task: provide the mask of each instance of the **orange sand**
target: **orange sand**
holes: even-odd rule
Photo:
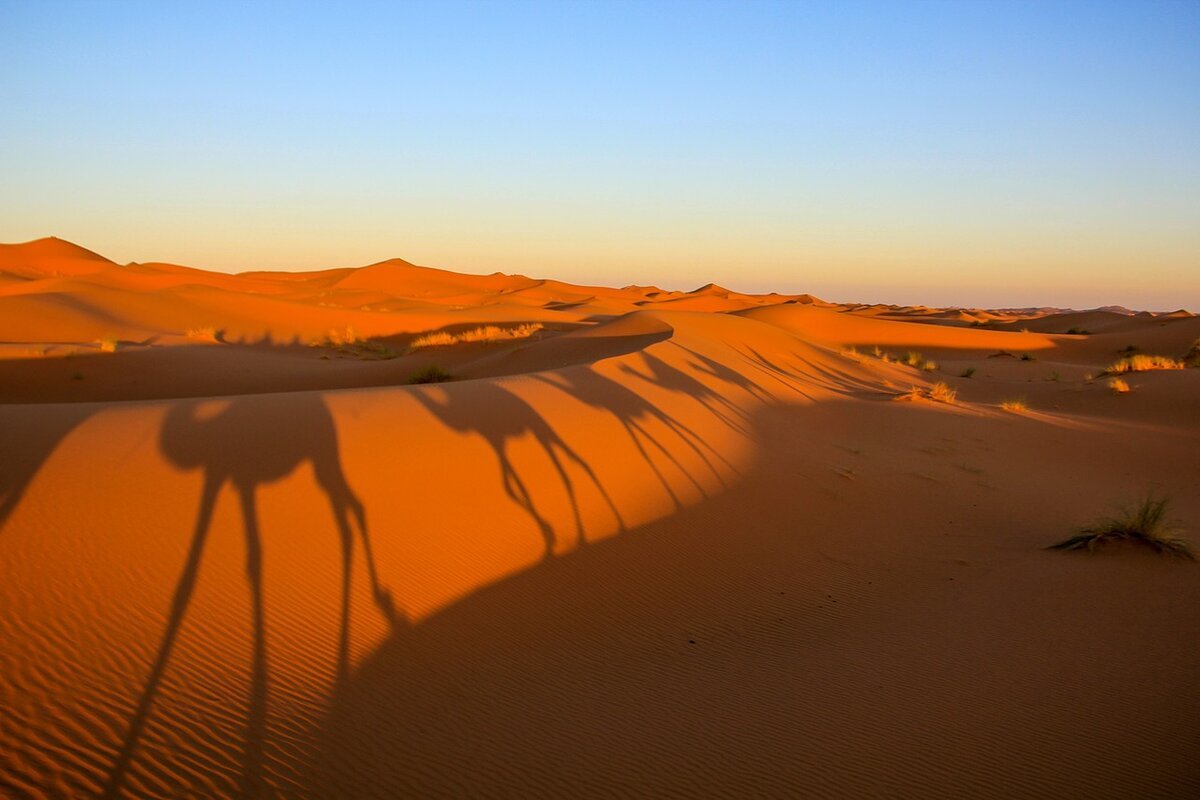
[[[1200,369],[1132,373],[1123,396],[1093,376],[1128,346],[1177,357],[1200,335],[1200,319],[1186,314],[1130,316],[1105,312],[1053,315],[835,305],[811,297],[591,287],[505,275],[461,275],[393,260],[360,269],[226,275],[165,264],[117,265],[63,240],[0,247],[0,793],[17,797],[98,796],[536,797],[681,796],[948,797],[1182,797],[1200,794],[1200,567],[1125,548],[1078,556],[1042,550],[1118,502],[1155,487],[1173,496],[1175,513],[1200,541]],[[406,350],[419,333],[541,323],[530,337]],[[897,393],[941,380],[958,390],[957,404],[889,402]],[[436,364],[457,380],[410,387],[408,377]],[[894,362],[910,349],[937,363],[931,372]],[[1008,414],[998,404],[1019,396],[1031,410]]]

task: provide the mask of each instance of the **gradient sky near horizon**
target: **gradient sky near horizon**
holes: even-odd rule
[[[58,235],[120,261],[166,261],[229,271],[361,265],[391,257],[467,272],[503,271],[607,285],[646,283],[686,290],[710,281],[745,291],[811,292],[832,300],[989,306],[1124,304],[1135,308],[1200,310],[1200,2],[737,2],[133,3],[0,0],[0,242]]]

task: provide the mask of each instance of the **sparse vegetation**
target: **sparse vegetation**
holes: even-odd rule
[[[976,371],[976,367],[967,367],[960,373],[960,377],[965,378],[972,378]]]
[[[1025,361],[1032,361],[1037,359],[1031,354],[1027,352],[1021,354],[1020,360]]]
[[[1195,561],[1195,554],[1189,542],[1177,535],[1180,531],[1179,523],[1168,519],[1169,498],[1150,494],[1136,503],[1122,508],[1116,515],[1100,519],[1080,529],[1076,534],[1061,542],[1051,545],[1048,549],[1093,551],[1098,545],[1113,541],[1126,541],[1149,547],[1155,551]]]
[[[213,343],[220,343],[224,332],[210,326],[190,328],[186,333],[187,337],[191,339]]]
[[[1076,327],[1072,327],[1065,332],[1070,335],[1089,335],[1090,331],[1082,328]]]
[[[1002,401],[1001,406],[1002,410],[1014,413],[1021,413],[1029,410],[1027,402],[1022,398],[1018,398]]]
[[[1127,356],[1120,359],[1107,367],[1103,374],[1116,375],[1127,373],[1157,370],[1185,369],[1185,362],[1164,356],[1136,354]]]
[[[539,323],[527,323],[511,328],[504,328],[497,326],[483,326],[457,334],[445,332],[436,332],[419,337],[409,344],[409,352],[424,348],[453,345],[461,343],[495,341],[526,338],[543,329],[543,325]]]
[[[1196,339],[1191,345],[1187,352],[1183,355],[1182,360],[1185,365],[1189,367],[1200,367],[1200,339]]]
[[[308,346],[330,348],[339,353],[361,359],[370,360],[383,360],[397,358],[400,354],[390,347],[380,342],[364,338],[357,333],[354,328],[349,326],[342,330],[331,330],[323,338],[311,341]],[[322,354],[321,358],[328,358],[327,354]]]
[[[1108,381],[1108,385],[1113,392],[1117,394],[1122,394],[1130,392],[1130,386],[1124,379],[1114,378]]]
[[[955,404],[957,391],[943,382],[939,382],[926,389],[914,385],[909,391],[896,396],[892,399],[902,401],[913,401],[921,399],[925,399],[948,404]]]
[[[106,336],[95,341],[101,352],[110,353],[115,353],[118,349],[119,345],[119,341],[116,337]]]
[[[431,365],[412,374],[407,381],[410,384],[421,384],[438,383],[453,380],[454,376],[447,371],[436,365]]]
[[[929,390],[929,396],[932,400],[949,404],[953,404],[956,400],[956,391],[943,382],[937,382]]]

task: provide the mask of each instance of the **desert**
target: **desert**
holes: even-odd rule
[[[228,274],[156,262],[120,264],[60,238],[0,246],[0,705],[0,787],[11,797],[103,796],[526,797],[596,796],[1185,797],[1200,789],[1194,754],[1200,707],[1200,583],[1195,562],[1130,541],[1065,552],[1046,549],[1120,504],[1169,497],[1169,517],[1195,532],[1200,513],[1199,318],[1188,312],[945,310],[839,304],[808,295],[746,295],[710,284],[693,291],[585,286],[508,274],[468,275],[391,260],[357,268]],[[1105,372],[1159,355],[1174,368]]]
[[[1200,797],[1200,6],[1196,0],[428,0],[327,2],[0,0],[0,800],[876,800],[1194,800]]]

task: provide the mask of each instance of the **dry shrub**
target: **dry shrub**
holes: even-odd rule
[[[203,326],[189,329],[186,334],[189,339],[213,343],[219,343],[221,339],[221,331],[211,326]]]
[[[1156,370],[1172,370],[1185,368],[1184,362],[1164,356],[1154,355],[1135,354],[1121,358],[1106,368],[1105,374],[1115,375],[1133,372],[1138,372]]]
[[[1151,494],[1134,504],[1121,508],[1116,515],[1100,519],[1082,528],[1073,536],[1048,548],[1052,549],[1093,551],[1097,546],[1112,541],[1127,541],[1146,546],[1157,552],[1172,555],[1189,560],[1195,560],[1195,554],[1189,542],[1176,535],[1180,530],[1179,525],[1166,516],[1170,501],[1165,497],[1157,497]]]
[[[527,338],[544,328],[541,323],[527,323],[511,328],[505,328],[490,325],[483,326],[456,334],[445,332],[435,332],[418,337],[409,346],[409,352],[428,347],[448,346],[460,343],[485,342]]]
[[[925,399],[948,404],[955,404],[957,391],[943,382],[939,382],[926,389],[914,386],[907,392],[897,395],[893,399],[899,401],[913,401],[921,399]]]
[[[1108,386],[1114,393],[1119,394],[1129,393],[1130,389],[1130,386],[1124,379],[1114,378],[1108,381]]]

